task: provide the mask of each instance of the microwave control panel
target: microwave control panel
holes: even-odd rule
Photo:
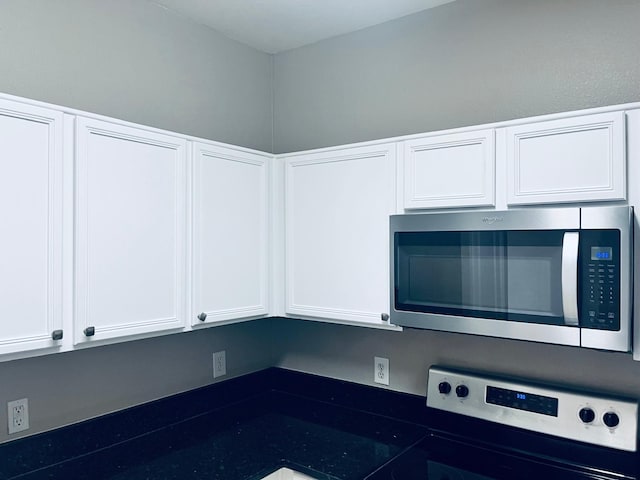
[[[580,272],[582,289],[581,294],[580,325],[586,328],[610,330],[620,330],[620,232],[616,230],[581,230],[580,235]]]

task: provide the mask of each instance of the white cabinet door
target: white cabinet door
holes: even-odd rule
[[[186,242],[186,143],[183,139],[127,126],[79,117],[77,121],[76,210],[77,214],[76,237],[76,258],[75,339],[78,343],[180,328],[185,325],[186,296],[185,292]]]
[[[494,129],[476,131],[444,135],[438,135],[404,141],[403,146],[404,190],[404,209],[420,209],[477,206],[493,206],[495,202],[495,140]]]
[[[269,244],[268,237],[269,206],[268,195],[268,163],[270,157],[203,143],[195,143],[193,150],[193,209],[192,324],[195,325],[268,315],[267,297]]]
[[[616,200],[624,200],[626,195],[625,126],[624,112],[612,112],[515,126],[506,129],[507,146],[508,204],[522,204]]]
[[[285,163],[286,278],[286,313],[293,316],[382,324],[381,315],[389,313],[389,215],[395,213],[396,197],[396,166],[395,143],[306,154],[287,158]]]
[[[62,322],[62,260],[63,116],[61,112],[0,99],[0,217],[2,221],[2,233],[0,237],[0,354],[57,347],[61,342],[52,338],[61,336]]]

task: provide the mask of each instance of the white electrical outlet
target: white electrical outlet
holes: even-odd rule
[[[213,377],[216,378],[226,375],[226,351],[222,350],[224,351],[216,352],[213,355]]]
[[[29,421],[28,398],[8,402],[8,433],[11,434],[26,430],[29,428]]]
[[[380,357],[374,357],[374,382],[380,384],[389,385],[389,359]]]

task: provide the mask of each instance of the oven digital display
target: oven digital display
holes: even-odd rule
[[[612,247],[605,247],[591,246],[591,261],[609,261],[613,260],[613,251]]]
[[[537,413],[550,416],[558,417],[558,399],[530,393],[511,390],[495,387],[487,386],[486,391],[486,403]]]

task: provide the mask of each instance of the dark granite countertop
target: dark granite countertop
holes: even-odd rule
[[[561,439],[426,408],[423,397],[285,370],[272,368],[41,434],[13,441],[0,445],[0,480],[39,480],[43,479],[88,480],[167,480],[172,479],[259,480],[282,467],[287,467],[321,480],[392,480],[464,478],[537,480],[541,478],[563,478],[574,480],[640,480],[640,457],[636,454],[573,442],[568,444]]]
[[[284,466],[322,480],[362,480],[426,436],[427,430],[421,419],[424,414],[424,398],[278,369],[270,369],[57,430],[0,445],[0,479],[90,479],[94,480],[197,479],[257,480]]]

